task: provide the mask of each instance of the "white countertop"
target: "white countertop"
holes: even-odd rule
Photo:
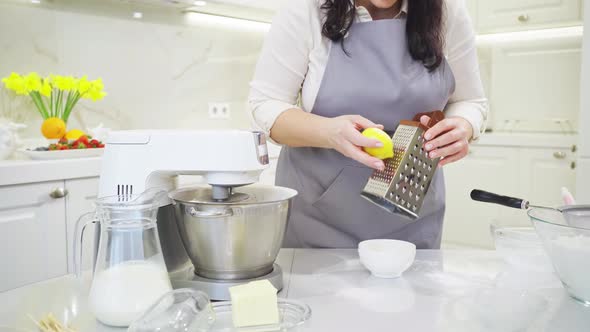
[[[528,327],[525,331],[567,332],[587,331],[590,324],[590,309],[571,300],[554,274],[550,272],[510,271],[494,251],[467,251],[463,250],[419,251],[414,264],[400,279],[378,279],[371,276],[359,263],[356,250],[335,250],[287,249],[282,251],[277,261],[285,272],[285,288],[280,295],[305,302],[312,307],[312,318],[299,331],[325,332],[330,331],[346,332],[437,331],[461,332],[488,331],[509,332],[518,320],[524,321]],[[73,323],[82,332],[112,332],[125,330],[109,328],[96,322],[85,306],[87,283],[83,283],[77,292],[73,277],[62,277],[0,294],[0,326],[33,327],[26,317],[29,312],[37,317],[52,310],[59,318],[66,303],[76,300],[71,306],[77,313]],[[527,315],[522,311],[536,296],[545,303],[538,313]],[[490,289],[492,296],[482,296],[482,289]]]
[[[45,160],[41,161],[35,160],[6,160],[0,161],[0,186],[41,182],[72,179],[76,178],[95,177],[99,176],[101,159],[99,156],[95,158],[65,159],[61,160]]]

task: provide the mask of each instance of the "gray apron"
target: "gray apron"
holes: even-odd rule
[[[356,248],[359,242],[368,239],[398,239],[413,242],[420,248],[440,248],[445,206],[445,191],[442,170],[437,171],[425,200],[418,221],[412,222],[401,216],[389,213],[359,196],[373,170],[331,149],[284,147],[281,152],[277,168],[276,184],[297,190],[299,194],[294,200],[283,246],[291,248]],[[326,117],[358,114],[385,126],[385,131],[393,132],[401,120],[413,118],[417,113],[444,109],[454,88],[454,77],[446,62],[433,72],[428,72],[421,62],[413,60],[407,47],[405,18],[354,23],[343,43],[344,51],[340,43],[332,45],[327,65],[312,113]]]

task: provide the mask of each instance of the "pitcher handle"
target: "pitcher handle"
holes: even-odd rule
[[[83,250],[83,237],[87,226],[94,223],[98,222],[95,216],[95,212],[89,212],[84,214],[78,219],[76,223],[75,227],[74,250],[73,248],[74,256],[74,267],[76,278],[81,278],[81,269]]]

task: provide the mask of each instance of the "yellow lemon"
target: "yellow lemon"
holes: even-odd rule
[[[394,149],[393,142],[390,136],[385,132],[377,128],[366,128],[361,134],[365,136],[380,141],[383,145],[382,147],[374,148],[363,147],[364,151],[370,155],[380,159],[386,159],[394,157]]]
[[[71,130],[70,130],[66,133],[65,138],[69,140],[76,140],[82,136],[86,135],[85,134],[84,132],[78,129],[73,129]]]
[[[41,131],[44,137],[48,139],[60,139],[65,136],[66,130],[66,125],[62,119],[57,118],[53,117],[54,118],[49,118],[44,121],[41,127]]]

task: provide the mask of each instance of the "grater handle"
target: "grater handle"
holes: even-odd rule
[[[429,117],[431,119],[430,120],[427,126],[426,125],[427,129],[431,128],[439,122],[443,120],[445,117],[444,113],[441,111],[435,111],[431,112],[427,112],[421,113],[416,114],[412,121],[415,121],[420,122],[421,117],[425,115]]]
[[[503,196],[496,194],[480,190],[473,190],[471,193],[471,198],[476,201],[498,204],[517,209],[528,209],[529,205],[529,202],[523,199],[506,196]]]

